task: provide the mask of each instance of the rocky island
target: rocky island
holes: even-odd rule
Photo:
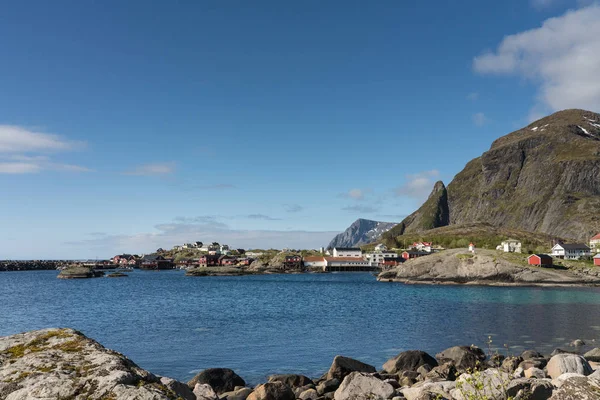
[[[552,267],[536,267],[527,264],[523,255],[513,254],[490,250],[477,250],[474,254],[465,249],[453,249],[423,257],[409,260],[393,269],[378,274],[378,280],[386,282],[399,282],[417,284],[466,284],[508,286],[560,286],[583,285],[600,285],[600,268],[568,268],[556,266]]]
[[[582,355],[557,349],[548,357],[530,349],[517,355],[504,356],[496,352],[486,353],[476,346],[457,346],[449,348],[433,356],[423,351],[415,350],[404,351],[387,361],[379,371],[373,366],[348,357],[336,356],[327,372],[320,377],[312,379],[300,374],[277,374],[269,376],[267,382],[251,387],[232,370],[225,368],[212,368],[202,371],[186,384],[170,378],[157,376],[141,368],[124,355],[105,348],[95,341],[72,329],[45,329],[0,338],[0,400],[53,399],[222,400],[385,400],[465,400],[472,399],[503,400],[507,399],[534,400],[590,400],[599,398],[600,388],[600,349],[593,349]]]

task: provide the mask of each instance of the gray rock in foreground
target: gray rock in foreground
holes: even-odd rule
[[[72,329],[45,329],[6,337],[0,337],[0,388],[1,398],[13,400],[38,399],[115,399],[164,400],[177,398],[177,394],[160,381],[158,377],[142,369],[122,354],[106,349],[95,341]]]
[[[188,386],[193,389],[198,383],[203,384],[208,384],[214,389],[217,394],[233,391],[236,386],[244,386],[246,385],[245,381],[232,370],[227,368],[211,368],[202,371],[188,382]]]
[[[336,400],[383,400],[392,398],[395,392],[393,387],[389,384],[369,374],[358,372],[353,372],[345,377],[339,388],[335,391],[334,398]]]
[[[352,372],[360,372],[373,373],[377,371],[374,366],[367,364],[351,358],[337,355],[334,359],[330,368],[326,376],[327,379],[331,379],[335,378],[341,381],[349,374]]]
[[[551,358],[546,367],[548,375],[553,379],[557,378],[564,373],[575,373],[585,375],[590,375],[593,371],[586,359],[579,355],[571,354],[557,354]]]
[[[399,354],[395,357],[389,360],[383,365],[383,369],[388,373],[392,374],[401,371],[417,371],[418,368],[424,365],[427,365],[432,368],[438,366],[437,360],[425,352],[417,350],[409,350],[411,351],[406,351]]]

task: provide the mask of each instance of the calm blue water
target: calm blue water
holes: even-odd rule
[[[136,270],[123,279],[58,280],[56,271],[0,273],[0,336],[47,327],[71,327],[128,356],[141,366],[157,374],[187,380],[199,370],[211,367],[230,367],[252,384],[272,373],[297,372],[317,377],[326,371],[335,355],[340,354],[360,359],[379,368],[390,357],[403,350],[422,349],[433,354],[449,346],[460,344],[484,344],[488,334],[492,334],[497,345],[508,343],[516,354],[526,347],[548,352],[578,337],[590,342],[600,336],[600,289],[466,287],[458,286],[409,286],[392,283],[378,283],[372,275],[359,273],[251,276],[241,277],[185,277],[182,271],[149,272]]]

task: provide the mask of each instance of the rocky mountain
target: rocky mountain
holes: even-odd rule
[[[382,222],[364,219],[358,219],[353,223],[343,232],[335,236],[328,246],[328,248],[339,247],[353,247],[377,241],[386,232],[396,225],[396,223]]]
[[[589,111],[571,109],[555,113],[494,141],[490,149],[468,163],[462,171],[457,174],[446,189],[441,182],[436,183],[433,192],[423,206],[404,220],[395,228],[386,234],[386,238],[411,233],[421,232],[437,227],[478,223],[489,224],[494,227],[515,229],[546,234],[552,236],[586,241],[594,234],[600,232],[600,115]]]

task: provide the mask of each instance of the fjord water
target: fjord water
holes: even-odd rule
[[[558,347],[566,348],[571,340],[580,338],[592,345],[600,335],[600,290],[593,288],[511,288],[456,286],[416,286],[377,282],[374,276],[364,273],[247,276],[241,277],[185,277],[182,271],[133,271],[128,278],[114,279],[58,280],[56,271],[0,273],[0,336],[47,327],[71,327],[128,356],[142,367],[158,374],[186,381],[199,370],[212,367],[230,367],[251,383],[256,383],[272,373],[294,372],[318,377],[327,369],[336,354],[353,357],[380,367],[390,357],[403,350],[420,349],[434,353],[452,345],[465,344],[484,345],[489,334],[500,348],[506,342],[511,353],[518,353],[526,348],[548,353]]]

